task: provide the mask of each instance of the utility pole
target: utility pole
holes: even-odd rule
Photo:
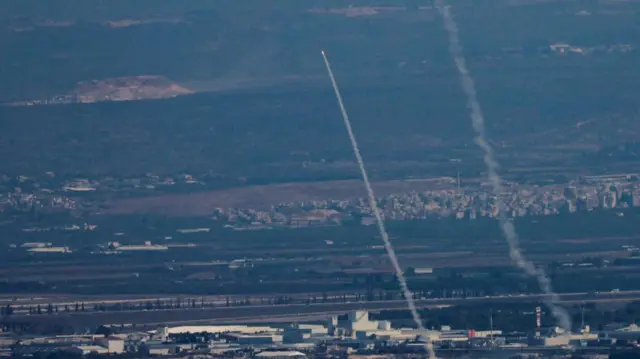
[[[540,337],[541,329],[541,308],[542,307],[538,306],[535,308],[536,312],[536,337]]]
[[[490,319],[489,317],[490,323],[490,344],[492,348],[494,346],[493,333],[493,322],[492,307],[490,310]]]

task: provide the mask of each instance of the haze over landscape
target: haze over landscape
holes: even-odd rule
[[[444,326],[489,331],[488,310],[499,329],[532,334],[536,306],[542,306],[542,327],[560,326],[586,336],[583,324],[611,338],[607,325],[640,321],[638,286],[640,179],[640,1],[628,0],[448,0],[484,119],[484,135],[501,167],[491,183],[470,117],[470,91],[464,92],[441,12],[431,0],[186,1],[118,0],[24,0],[0,3],[0,221],[0,300],[6,301],[0,325],[14,334],[75,334],[107,324],[119,325],[118,334],[132,335],[122,324],[133,323],[147,330],[166,325],[262,323],[316,321],[351,310],[368,309],[375,320],[390,320],[393,328],[415,327],[385,250],[361,176],[320,51],[329,56],[380,210],[425,328],[441,334],[427,337],[439,356],[459,356],[446,342]],[[558,324],[535,278],[526,277],[512,262],[498,223],[516,226],[525,257],[548,274],[569,323]],[[600,343],[596,346],[611,355],[634,351]],[[311,340],[315,350],[305,356],[320,355],[320,339]],[[416,337],[392,350],[399,356]],[[501,347],[492,335],[483,348]],[[333,336],[321,343],[344,345]],[[27,354],[8,349],[15,357]]]

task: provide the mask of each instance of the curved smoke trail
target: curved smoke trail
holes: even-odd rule
[[[323,49],[322,54],[342,115],[344,122],[365,186],[370,204],[375,217],[379,231],[384,243],[385,248],[394,268],[404,296],[413,318],[420,332],[424,334],[426,342],[425,346],[430,359],[436,358],[432,343],[424,326],[414,303],[413,294],[408,287],[405,277],[401,268],[385,227],[382,217],[378,208],[373,189],[369,180],[365,166],[346,110],[344,106],[343,100],[326,54]]]
[[[499,223],[505,238],[508,244],[511,258],[527,275],[536,278],[542,291],[547,295],[544,300],[545,304],[549,307],[559,326],[569,333],[571,329],[571,320],[566,310],[556,304],[560,297],[553,291],[550,280],[545,273],[542,267],[537,268],[534,264],[526,259],[521,252],[517,233],[514,226],[508,219],[506,215],[506,207],[500,196],[503,192],[502,182],[498,172],[499,165],[494,156],[491,146],[487,143],[485,134],[484,117],[479,103],[477,99],[474,82],[467,68],[459,38],[458,28],[450,12],[450,7],[444,4],[444,0],[435,0],[436,6],[443,16],[444,24],[449,40],[449,50],[459,73],[462,87],[467,97],[467,104],[469,108],[473,127],[476,132],[475,142],[484,151],[484,161],[487,168],[488,178],[491,184],[499,206]]]

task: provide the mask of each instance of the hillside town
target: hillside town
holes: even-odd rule
[[[565,184],[535,185],[522,185],[510,182],[504,182],[505,193],[500,195],[506,206],[506,213],[511,218],[527,216],[544,216],[598,209],[622,209],[640,206],[640,182],[637,174],[617,174],[601,176],[584,176]],[[14,179],[4,176],[5,183],[13,181],[12,186],[4,185],[5,193],[0,193],[0,213],[16,212],[77,211],[81,210],[92,211],[98,202],[86,193],[116,193],[120,191],[153,191],[157,186],[195,185],[204,183],[191,175],[183,175],[178,178],[151,176],[140,179],[117,180],[112,178],[100,181],[96,180],[76,179],[59,182],[56,187],[48,187],[43,183],[23,178]],[[453,178],[445,177],[433,182],[433,189],[385,195],[377,200],[385,220],[409,220],[452,217],[471,220],[483,217],[496,217],[499,211],[497,197],[492,193],[487,182],[461,187],[459,181]],[[371,210],[365,198],[332,199],[272,204],[270,209],[244,208],[216,208],[211,215],[212,219],[235,229],[255,229],[279,226],[293,228],[317,225],[339,225],[344,222],[357,220],[364,224],[373,223]]]
[[[507,192],[501,194],[509,217],[552,215],[597,209],[612,209],[639,206],[640,185],[635,182],[634,176],[626,176],[587,177],[582,180],[565,185],[533,186],[522,186],[512,183],[506,183]],[[458,219],[475,219],[481,217],[496,217],[499,212],[498,203],[495,196],[490,193],[488,186],[482,184],[478,189],[457,189],[452,185],[438,190],[392,194],[379,199],[378,204],[386,220],[407,220],[454,217]],[[213,217],[233,224],[274,225],[288,225],[294,227],[317,224],[338,224],[347,218],[360,217],[363,224],[373,223],[371,210],[364,198],[347,200],[336,200],[314,201],[280,204],[275,206],[269,211],[259,211],[251,209],[218,209]]]

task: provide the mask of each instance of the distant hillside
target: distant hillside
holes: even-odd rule
[[[81,102],[116,101],[171,98],[176,96],[195,93],[192,91],[180,86],[161,76],[136,76],[132,77],[123,77],[101,80],[94,80],[79,83],[73,94]]]
[[[277,7],[268,1],[187,2],[127,1],[97,7],[81,1],[50,0],[59,3],[57,18],[41,7],[19,5],[26,16],[9,18],[0,10],[0,42],[7,50],[0,55],[0,102],[41,99],[41,103],[96,101],[90,105],[0,107],[0,158],[3,173],[14,175],[43,172],[130,175],[179,172],[224,174],[228,178],[290,178],[294,176],[345,178],[358,174],[319,49],[327,50],[368,165],[394,175],[421,175],[441,164],[447,174],[476,170],[481,163],[473,138],[468,111],[439,14],[421,0],[403,10],[397,2],[374,0],[279,1]],[[585,154],[585,164],[595,150],[639,139],[638,100],[640,93],[640,3],[595,1],[495,0],[483,5],[461,0],[452,1],[464,51],[487,121],[487,135],[495,144],[499,156],[512,156],[514,165],[529,168],[542,163],[565,169],[570,157]],[[178,96],[165,101],[119,101],[113,100],[148,99]],[[150,73],[159,77],[124,77]],[[511,6],[525,2],[541,3],[527,6]],[[199,94],[177,96],[192,91]]]
[[[256,0],[215,2],[197,1],[159,3],[148,0],[96,6],[78,0],[52,0],[51,10],[40,9],[35,0],[23,0],[10,6],[0,5],[0,42],[6,50],[0,56],[0,87],[0,102],[46,99],[70,92],[81,81],[144,74],[162,75],[181,84],[197,82],[201,91],[227,90],[229,86],[250,88],[265,82],[274,87],[288,84],[288,78],[326,80],[326,72],[318,55],[320,48],[329,52],[341,84],[388,84],[391,80],[406,81],[422,76],[421,83],[428,85],[437,77],[454,75],[442,24],[437,12],[425,0],[382,1],[378,0],[280,1],[276,7],[270,1]],[[490,6],[475,6],[473,1],[452,1],[467,59],[472,67],[479,63],[492,62],[491,75],[500,76],[500,68],[511,65],[518,66],[522,74],[531,74],[535,82],[552,65],[587,76],[597,76],[613,83],[629,79],[624,63],[618,64],[611,75],[592,68],[603,61],[624,61],[637,65],[638,49],[638,3],[601,1],[493,0]],[[558,85],[565,85],[574,74],[564,74]],[[510,85],[518,91],[524,82],[513,80]],[[514,6],[524,3],[537,5]]]
[[[193,91],[178,85],[163,76],[157,76],[146,75],[142,76],[136,76],[112,78],[99,80],[93,80],[80,82],[75,89],[66,94],[55,96],[50,99],[42,99],[14,102],[10,105],[19,106],[39,105],[46,104],[81,103],[90,103],[108,101],[125,101],[138,100],[161,99],[171,98],[182,95],[193,94]]]

